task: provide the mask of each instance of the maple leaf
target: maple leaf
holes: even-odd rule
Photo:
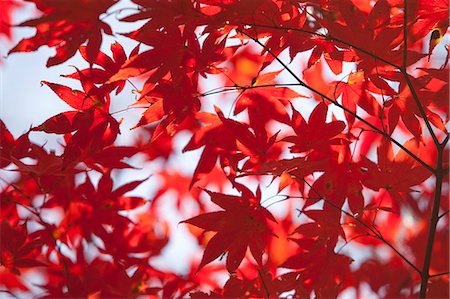
[[[333,161],[328,163],[327,167],[324,167],[324,174],[319,177],[313,184],[309,194],[310,199],[306,202],[304,207],[310,206],[318,201],[313,199],[319,195],[319,196],[333,202],[337,207],[342,207],[346,198],[350,208],[353,213],[360,213],[364,206],[364,198],[362,194],[363,188],[361,182],[363,175],[360,168],[347,156],[340,164]]]
[[[187,145],[184,147],[183,152],[197,149],[203,146],[205,146],[192,178],[191,187],[195,184],[194,183],[201,179],[203,175],[210,172],[214,167],[219,156],[220,156],[225,152],[232,152],[237,150],[236,139],[229,129],[224,125],[219,116],[211,113],[201,112],[196,114],[196,118],[206,124],[196,131]],[[220,110],[217,110],[218,115],[222,113]]]
[[[432,175],[427,169],[420,165],[401,149],[395,156],[391,145],[393,144],[386,142],[384,138],[377,151],[378,163],[376,164],[364,156],[361,156],[361,164],[362,170],[365,174],[362,181],[364,185],[376,191],[382,188],[386,189],[394,198],[402,198],[401,194],[407,192],[411,191],[411,187],[421,183]],[[418,145],[416,139],[410,139],[403,146],[415,154],[418,150]]]
[[[107,56],[104,52],[99,51],[93,63],[103,68],[90,67],[90,68],[85,69],[63,76],[66,77],[80,80],[82,75],[88,80],[95,84],[100,84],[104,85],[102,89],[106,92],[110,92],[116,88],[116,95],[122,91],[125,85],[126,80],[120,80],[108,83],[106,83],[109,79],[119,71],[127,59],[127,56],[121,44],[115,41],[110,47],[112,53],[112,57]],[[89,61],[87,46],[80,46],[79,51],[84,60]],[[129,56],[130,58],[136,56],[139,51],[139,45],[132,50]]]
[[[285,105],[292,99],[300,97],[302,96],[288,87],[277,87],[274,83],[275,78],[279,75],[281,71],[277,71],[263,74],[257,77],[250,88],[245,88],[238,98],[235,105],[234,114],[237,115],[245,109],[248,109],[250,124],[253,127],[264,126],[269,121],[273,119],[283,123],[289,123],[289,117],[285,108]]]
[[[116,228],[125,227],[129,224],[130,220],[117,212],[135,209],[147,203],[142,197],[126,196],[124,194],[132,190],[144,182],[146,180],[134,181],[113,189],[113,183],[109,171],[100,178],[97,188],[95,188],[89,176],[86,176],[85,182],[77,187],[75,191],[72,199],[58,228],[58,233],[65,239],[75,242],[81,237],[91,241],[91,234],[95,234],[101,238],[105,238],[105,242],[109,241],[109,235],[105,230],[104,225],[106,224]]]
[[[0,138],[2,141],[0,144],[0,168],[3,168],[7,166],[11,163],[14,163],[12,159],[20,159],[29,156],[31,150],[33,146],[29,139],[28,132],[16,139],[14,137],[8,129],[3,121],[0,118]]]
[[[175,84],[178,84],[178,80],[184,78],[186,71],[180,67],[185,56],[189,55],[191,43],[198,43],[195,37],[190,39],[189,35],[195,33],[188,31],[181,31],[175,24],[171,23],[161,29],[152,27],[148,28],[145,26],[135,31],[123,35],[143,43],[152,47],[152,49],[143,52],[128,59],[114,76],[110,78],[109,82],[120,80],[125,80],[131,77],[139,76],[148,72],[153,71],[150,75],[148,80],[152,83],[160,82],[169,72]]]
[[[368,53],[376,53],[377,56],[392,64],[402,65],[403,54],[403,50],[398,48],[402,43],[401,34],[402,28],[394,18],[391,18],[391,3],[386,0],[380,0],[372,7],[371,11],[368,15],[363,12],[350,0],[337,1],[336,3],[342,20],[346,25],[336,21],[331,18],[322,20],[327,23],[328,34],[335,38],[345,41],[345,44],[335,43],[340,47],[346,48],[350,45],[354,46],[352,49],[360,59],[357,67],[364,70],[368,73],[374,73],[377,67],[392,68],[392,65],[387,66],[385,62],[373,58]],[[416,52],[411,52],[406,63],[407,67],[418,61],[413,58],[411,54],[420,54]],[[419,60],[426,55],[413,55]]]
[[[41,81],[41,84],[44,84],[51,88],[54,93],[62,100],[68,104],[68,105],[77,110],[87,110],[93,107],[97,107],[102,108],[107,112],[109,108],[109,95],[105,92],[95,86],[92,81],[85,77],[79,72],[78,72],[84,91],[76,90],[70,88],[61,84],[53,83],[45,81]]]
[[[87,259],[81,246],[76,249],[76,260],[66,259],[64,268],[61,264],[52,264],[48,271],[49,280],[48,284],[39,286],[47,291],[48,297],[60,298],[64,297],[87,298],[94,298],[101,295],[110,298],[124,298],[137,297],[141,295],[156,295],[160,289],[146,287],[144,283],[148,277],[146,271],[141,267],[137,267],[137,270],[131,274],[126,273],[126,268],[118,263],[103,260],[98,257],[92,259]],[[66,277],[66,279],[61,279],[61,277]]]
[[[383,104],[389,109],[388,114],[388,118],[389,132],[392,134],[397,125],[400,117],[407,129],[415,138],[422,139],[422,127],[419,121],[418,117],[423,117],[415,101],[408,85],[402,75],[398,72],[392,72],[389,77],[400,83],[399,88],[399,92]],[[434,112],[429,108],[435,107],[443,110],[448,116],[448,105],[444,105],[439,99],[436,102],[434,94],[430,99],[430,91],[441,96],[445,96],[448,92],[445,87],[435,82],[430,75],[424,75],[416,78],[410,76],[411,83],[414,89],[417,90],[417,99],[422,106],[426,116],[431,123],[443,132],[447,133],[444,121],[439,114]]]
[[[134,128],[156,122],[160,122],[151,139],[154,140],[158,137],[165,131],[170,136],[174,135],[179,125],[185,120],[193,116],[196,112],[200,110],[201,103],[196,94],[196,87],[193,83],[186,75],[176,83],[168,80],[162,80],[149,91],[142,91],[140,99],[133,105],[147,105],[147,110],[143,114],[141,118]]]
[[[90,63],[94,62],[99,51],[102,41],[102,31],[107,34],[112,35],[112,31],[109,25],[99,19],[99,15],[103,13],[118,0],[104,0],[100,1],[90,0],[71,0],[69,5],[68,1],[54,0],[25,0],[34,3],[43,14],[40,18],[29,20],[17,25],[23,27],[36,27],[37,32],[33,37],[23,39],[13,48],[9,52],[9,54],[16,52],[28,52],[35,51],[42,46],[56,47],[56,55],[48,59],[47,66],[53,66],[64,62],[74,56],[80,45],[87,41],[87,56]]]
[[[342,286],[350,272],[349,265],[353,260],[342,254],[335,253],[333,249],[335,246],[339,235],[345,238],[345,235],[339,222],[341,216],[340,212],[333,208],[327,209],[325,204],[324,210],[307,210],[301,211],[316,222],[302,224],[297,227],[292,234],[299,234],[301,238],[291,238],[299,247],[297,253],[287,259],[281,266],[290,269],[299,269],[300,280],[304,288],[310,291],[314,291],[324,297],[335,297],[337,293]]]
[[[342,144],[346,142],[344,138],[338,136],[345,128],[345,123],[341,121],[333,121],[329,123],[326,122],[328,107],[324,102],[320,102],[315,108],[311,114],[307,123],[302,116],[297,110],[293,109],[293,114],[291,122],[296,135],[297,136],[290,136],[283,138],[283,141],[294,143],[294,145],[290,147],[291,152],[297,153],[301,153],[313,151],[322,152],[327,151],[330,147],[330,145]]]
[[[182,221],[209,231],[217,232],[211,239],[206,247],[200,264],[198,270],[211,262],[227,251],[228,253],[226,265],[227,269],[230,273],[234,272],[239,266],[245,255],[248,247],[257,263],[261,265],[266,240],[271,234],[268,224],[268,220],[277,222],[270,212],[260,205],[261,195],[259,188],[255,195],[247,188],[242,185],[235,183],[236,188],[241,192],[241,196],[226,195],[205,190],[212,199],[210,200],[225,210],[207,213]]]
[[[448,28],[448,0],[314,0],[290,1],[262,0],[143,0],[121,1],[115,11],[110,10],[117,0],[29,0],[42,14],[18,25],[36,30],[35,36],[21,40],[9,53],[35,51],[46,45],[57,53],[47,61],[48,66],[65,62],[77,52],[89,64],[64,77],[75,79],[81,88],[43,81],[59,98],[71,107],[15,138],[0,119],[0,168],[7,174],[0,189],[0,211],[2,240],[12,240],[1,248],[0,284],[5,294],[65,298],[133,298],[137,297],[204,298],[342,297],[348,287],[360,297],[369,290],[386,297],[448,297],[447,256],[448,229],[444,228],[449,219],[446,172],[448,168],[447,125],[449,116],[447,54],[434,50]],[[175,196],[175,212],[185,213],[197,208],[196,216],[183,216],[190,232],[204,249],[202,258],[188,260],[188,272],[181,275],[168,270],[159,261],[173,234],[161,198]],[[141,191],[143,181],[133,179],[121,186],[113,178],[130,175],[120,169],[131,167],[126,159],[138,155],[133,163],[154,166],[158,183],[149,200],[133,193]],[[237,181],[245,175],[247,184],[272,179],[279,179],[277,207],[282,221],[278,224],[270,212],[261,205],[261,190],[252,191]],[[190,176],[174,168],[179,161],[176,154],[186,137],[191,137],[182,151],[201,150],[201,156]],[[121,100],[111,94],[122,91],[127,81],[140,93],[136,102],[125,110],[109,112]],[[102,40],[113,32],[105,21],[113,15],[129,32],[115,35],[110,51],[100,51]],[[295,85],[309,90],[316,107],[289,108],[291,99],[303,97],[287,87]],[[118,138],[135,108],[146,108],[132,132],[139,138]],[[59,134],[56,150],[32,142],[33,138]],[[43,296],[26,284],[26,277],[38,273],[42,278]],[[359,259],[358,247],[369,248],[373,255],[358,261],[359,267],[350,267],[350,253]],[[211,186],[216,192],[206,191],[218,210],[209,210],[200,193]],[[11,22],[10,0],[4,0],[0,20]],[[336,103],[338,111],[329,114],[326,101]],[[9,29],[0,24],[0,37],[9,37]],[[422,124],[430,122],[433,132],[422,132]],[[210,264],[227,255],[225,266]],[[291,83],[281,75],[283,70],[297,82]],[[237,98],[229,98],[227,91],[241,92]],[[231,109],[227,118],[217,106]],[[401,145],[405,133],[415,137]],[[129,56],[123,48],[136,44]],[[394,144],[400,145],[400,151],[394,155]],[[294,206],[302,205],[296,218]],[[123,120],[114,118],[126,110]],[[230,185],[240,193],[228,193]],[[442,189],[441,199],[432,198]]]
[[[350,74],[346,83],[342,82],[336,82],[336,88],[334,94],[335,98],[342,96],[342,105],[351,111],[352,113],[346,111],[344,112],[346,117],[348,126],[351,128],[353,125],[355,120],[355,116],[357,112],[357,106],[362,108],[371,115],[378,116],[381,110],[381,107],[372,94],[367,91],[374,91],[378,93],[381,92],[368,80],[364,80],[364,72],[360,71],[361,72],[355,72]],[[395,92],[385,83],[386,90],[381,91],[386,95],[393,95]]]

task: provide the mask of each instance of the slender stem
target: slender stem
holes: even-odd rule
[[[421,159],[401,144],[401,143],[394,139],[388,134],[384,132],[371,123],[366,120],[354,112],[344,106],[338,102],[332,99],[321,92],[312,87],[308,85],[293,72],[280,58],[257,39],[238,29],[236,30],[251,39],[263,48],[289,72],[295,80],[296,80],[300,83],[299,85],[304,87],[316,94],[320,96],[324,99],[337,106],[348,113],[352,115],[357,119],[384,137],[388,139],[404,151],[415,160],[431,172],[435,173],[435,170]]]
[[[434,142],[436,146],[439,144],[438,140],[432,128],[425,111],[421,103],[406,69],[407,63],[407,54],[408,32],[407,23],[408,13],[407,4],[407,0],[403,0],[404,11],[403,16],[403,59],[402,66],[400,70],[403,75],[406,82],[413,98],[417,107],[418,107],[419,111]]]
[[[450,210],[448,210],[442,213],[442,214],[438,216],[439,219],[443,217],[449,213],[450,211]]]
[[[250,86],[224,86],[223,88],[217,89],[213,89],[200,94],[197,96],[203,97],[221,93],[229,91],[243,91],[253,89],[269,87],[277,87],[298,86],[302,86],[302,84],[298,83],[278,83],[274,84],[269,84]]]
[[[449,140],[450,136],[450,134],[447,134],[444,140],[442,141],[441,146],[445,147],[447,144]]]
[[[336,249],[336,254],[338,254],[349,244],[353,241],[360,238],[365,237],[375,237],[366,232],[365,234],[358,235],[353,237],[348,240],[337,250]]]
[[[431,275],[430,274],[430,278],[433,278],[441,276],[448,275],[450,274],[450,272],[441,272],[443,273],[439,273]]]
[[[424,261],[421,273],[420,298],[425,299],[427,290],[428,281],[430,277],[429,270],[431,262],[434,241],[436,232],[437,224],[439,220],[439,213],[443,180],[445,173],[442,166],[443,160],[443,156],[444,146],[438,146],[437,168],[435,174],[436,180],[435,187],[435,191],[432,211],[429,229]]]

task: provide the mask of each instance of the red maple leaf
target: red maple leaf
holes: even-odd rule
[[[378,163],[375,163],[362,155],[361,166],[365,176],[362,181],[364,185],[376,191],[381,188],[385,189],[395,198],[401,198],[400,194],[411,191],[411,187],[420,184],[432,175],[432,173],[414,160],[401,149],[395,156],[393,151],[392,144],[383,140],[377,151]],[[418,144],[415,139],[411,139],[403,145],[413,153],[418,153]]]
[[[182,222],[191,224],[209,231],[218,232],[211,239],[205,249],[199,269],[211,262],[226,252],[228,252],[226,265],[227,269],[230,273],[234,272],[239,266],[245,255],[248,247],[259,265],[262,265],[262,257],[267,238],[271,236],[271,231],[268,225],[268,220],[276,222],[272,214],[266,209],[260,205],[261,195],[259,188],[255,195],[247,188],[242,185],[235,183],[236,188],[241,192],[241,196],[234,196],[217,193],[206,190],[213,202],[225,210],[202,214]]]
[[[80,74],[82,75],[95,84],[99,84],[106,85],[102,89],[109,92],[113,90],[117,87],[116,94],[121,92],[125,85],[126,80],[120,80],[108,83],[106,83],[110,78],[118,72],[127,59],[127,56],[121,44],[116,42],[111,45],[112,58],[99,50],[98,54],[93,63],[101,67],[102,68],[97,68],[93,67],[81,70],[65,76],[66,77],[80,80]],[[81,55],[85,60],[89,62],[88,49],[86,46],[81,46],[79,49]],[[139,45],[134,48],[129,57],[133,57],[138,54],[139,49]]]
[[[25,0],[35,3],[36,7],[44,14],[41,17],[23,22],[16,26],[27,27],[36,27],[37,33],[32,37],[23,39],[13,48],[9,52],[9,54],[16,52],[28,52],[35,51],[42,46],[56,47],[56,55],[50,58],[47,62],[47,66],[52,66],[63,63],[74,55],[78,49],[80,45],[87,41],[87,55],[88,61],[92,64],[95,60],[98,54],[102,41],[102,31],[107,34],[112,35],[112,31],[109,25],[99,19],[99,15],[103,13],[118,0],[104,0],[100,1],[92,0],[72,0],[68,1],[56,0]]]
[[[10,0],[3,0],[1,1],[0,2],[0,11],[3,11],[0,15],[0,36],[5,36],[9,41],[12,37],[11,32],[11,25],[10,27],[12,14],[13,13],[15,9],[19,8],[21,5],[18,1]]]
[[[334,121],[327,123],[326,119],[328,107],[324,102],[320,102],[315,108],[311,114],[307,123],[297,110],[293,109],[292,126],[297,136],[289,136],[284,138],[283,141],[294,143],[294,145],[290,147],[291,151],[295,153],[303,153],[312,151],[321,152],[325,152],[329,149],[331,145],[341,144],[345,142],[344,138],[338,136],[345,128],[345,123],[341,121]]]
[[[281,71],[262,74],[255,79],[252,86],[242,92],[236,102],[234,112],[235,116],[247,108],[248,111],[250,123],[253,127],[264,126],[268,121],[273,119],[283,123],[289,123],[289,117],[285,108],[291,99],[301,97],[301,95],[287,87],[277,87],[275,83],[275,78],[279,75]]]

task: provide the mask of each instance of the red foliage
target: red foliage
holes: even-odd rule
[[[72,109],[53,116],[16,138],[0,119],[0,163],[2,179],[0,220],[0,291],[11,296],[53,298],[279,298],[331,298],[353,294],[362,297],[448,297],[449,226],[448,175],[448,52],[448,45],[441,45],[448,28],[448,0],[279,1],[199,0],[23,0],[34,4],[40,14],[16,26],[34,28],[36,35],[20,40],[8,53],[33,52],[45,45],[57,51],[47,62],[47,67],[63,64],[76,55],[88,63],[60,79],[78,82],[82,89],[75,89],[64,83],[41,81]],[[0,35],[13,39],[12,12],[25,4],[8,0],[0,2]],[[36,133],[58,135],[60,147],[53,150],[32,140]],[[126,110],[114,111],[118,95],[126,97],[130,87],[139,95]],[[118,119],[118,112],[143,109],[132,126],[127,127],[130,114]],[[181,248],[175,235],[181,231],[195,244]],[[180,265],[166,256],[173,249],[186,260]],[[131,32],[117,34],[115,26],[126,23],[135,27]],[[105,46],[104,35],[113,36],[117,41]],[[188,255],[196,245],[202,249],[196,254]],[[122,131],[132,138],[121,138]]]

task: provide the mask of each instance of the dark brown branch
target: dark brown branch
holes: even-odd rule
[[[437,224],[439,220],[439,213],[443,180],[445,173],[442,166],[443,158],[444,146],[440,145],[438,147],[437,167],[435,175],[436,176],[435,191],[432,211],[428,235],[428,239],[426,244],[426,248],[424,261],[421,273],[420,298],[425,299],[426,297],[428,282],[430,277],[429,272],[431,261],[434,242],[436,232]]]
[[[441,272],[443,273],[439,273],[431,275],[430,274],[430,278],[435,278],[440,276],[449,275],[450,273],[450,272]]]
[[[270,293],[268,289],[264,279],[263,277],[260,269],[258,269],[258,273],[263,287],[265,292],[266,298],[269,299],[270,297]]]
[[[449,213],[450,211],[450,210],[448,210],[442,213],[442,214],[438,216],[439,219],[443,217]]]
[[[53,234],[52,230],[49,224],[42,218],[41,214],[32,207],[27,206],[15,200],[7,198],[6,200],[19,206],[20,206],[28,211],[36,217],[40,221],[36,221],[41,224],[48,233],[50,237],[54,243],[55,247],[63,265],[64,272],[67,277],[70,276],[69,267],[65,259],[66,258],[63,254],[59,244],[58,244],[57,240]],[[32,198],[24,192],[17,185],[10,183],[8,184],[16,191],[26,198],[31,202]],[[6,181],[2,179],[2,181]]]
[[[264,28],[287,31],[289,30],[294,31],[301,32],[321,37],[328,40],[332,40],[352,48],[365,54],[373,58],[381,61],[388,65],[400,70],[400,66],[397,65],[383,58],[378,56],[375,54],[357,46],[336,37],[326,34],[324,34],[300,28],[288,27],[284,27],[266,25],[260,24],[249,23],[243,25],[246,25]]]

